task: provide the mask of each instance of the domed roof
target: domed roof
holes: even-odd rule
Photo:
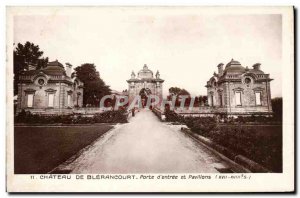
[[[257,74],[264,74],[264,72],[260,70],[252,69],[248,70],[252,73]]]
[[[241,63],[233,59],[226,65],[224,72],[231,73],[241,73],[245,72],[245,68],[240,64]]]
[[[145,64],[144,63],[143,69],[138,72],[138,78],[153,78],[153,73],[149,68],[148,70],[148,66]]]
[[[50,62],[48,62],[47,67],[46,67],[43,69],[42,69],[44,73],[48,74],[49,75],[65,75],[65,70],[63,65],[59,62],[58,61],[57,59],[56,61]]]

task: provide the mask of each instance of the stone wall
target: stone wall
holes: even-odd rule
[[[207,90],[208,98],[208,102],[209,106],[212,106],[226,108],[228,112],[260,112],[258,111],[265,112],[272,112],[271,102],[270,87],[270,82],[257,82],[246,84],[239,82],[225,82],[217,86],[213,87],[209,87]],[[236,92],[241,92],[241,106],[237,106],[235,96]],[[261,105],[256,105],[256,99],[255,92],[261,92]],[[212,103],[212,94],[213,96],[213,106]],[[222,106],[221,103],[220,96],[222,99]]]
[[[58,113],[62,111],[68,111],[67,108],[72,108],[77,102],[77,93],[80,93],[78,103],[81,108],[82,104],[83,94],[83,89],[81,88],[74,91],[72,85],[60,82],[56,83],[49,83],[43,86],[38,86],[33,83],[20,83],[18,89],[19,91],[18,95],[18,99],[17,112],[20,112],[22,109],[29,110],[35,113],[46,111],[50,112],[50,114],[56,112],[58,109]],[[28,93],[34,93],[33,100],[33,107],[27,107],[27,97]],[[48,94],[53,92],[54,96],[54,102],[53,107],[48,107]],[[69,92],[71,95],[71,103],[68,107],[67,98]]]

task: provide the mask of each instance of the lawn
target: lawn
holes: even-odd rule
[[[111,124],[102,124],[100,125],[78,126],[66,126],[62,127],[52,126],[46,126],[40,127],[32,126],[28,127],[14,126],[14,156],[15,166],[14,168],[15,174],[41,174],[46,173],[65,161],[83,148],[90,144],[114,126]]]

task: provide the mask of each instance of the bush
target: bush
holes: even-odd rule
[[[165,113],[166,119],[166,121],[169,122],[183,122],[184,120],[183,116],[178,115],[178,114],[173,111],[169,110],[166,109],[164,115]]]
[[[100,114],[96,114],[92,117],[90,117],[84,116],[80,114],[62,115],[43,115],[33,114],[28,111],[27,112],[23,110],[23,111],[18,114],[15,118],[15,122],[17,123],[38,124],[60,124],[58,123],[65,124],[84,124],[105,123],[126,123],[127,121],[127,115],[126,115],[124,110],[112,111],[108,111]]]
[[[266,123],[272,121],[273,118],[261,116],[257,116],[232,118],[223,118],[225,123],[231,123],[229,124],[224,124],[218,123],[218,119],[215,117],[183,117],[179,116],[174,112],[169,112],[166,114],[169,121],[180,121],[185,124],[194,132],[210,139],[218,144],[228,148],[234,152],[245,156],[253,160],[271,170],[275,172],[282,172],[282,129],[280,125],[271,125],[267,126],[261,125],[252,125],[245,126],[244,124],[248,122],[253,122]]]
[[[185,119],[184,117],[184,122],[192,131],[204,136],[207,136],[210,131],[215,129],[214,128],[217,126],[217,121],[215,117],[186,117]]]
[[[93,118],[94,122],[97,123],[124,123],[128,122],[127,119],[127,115],[125,114],[125,110],[119,110],[117,111],[109,111],[99,114],[95,114]]]
[[[258,130],[256,126],[247,127],[240,125],[225,125],[223,126],[217,126],[214,130],[210,131],[208,135],[210,139],[219,144],[224,146],[257,162],[269,169],[276,172],[282,172],[282,135],[280,129],[269,131],[262,131]]]

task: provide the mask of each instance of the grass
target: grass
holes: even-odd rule
[[[110,124],[100,124],[102,125],[78,126],[54,127],[45,126],[41,127],[36,127],[32,126],[28,127],[21,127],[15,126],[14,131],[14,160],[15,166],[14,168],[15,174],[41,174],[46,173],[65,161],[83,148],[90,144],[114,126]]]

